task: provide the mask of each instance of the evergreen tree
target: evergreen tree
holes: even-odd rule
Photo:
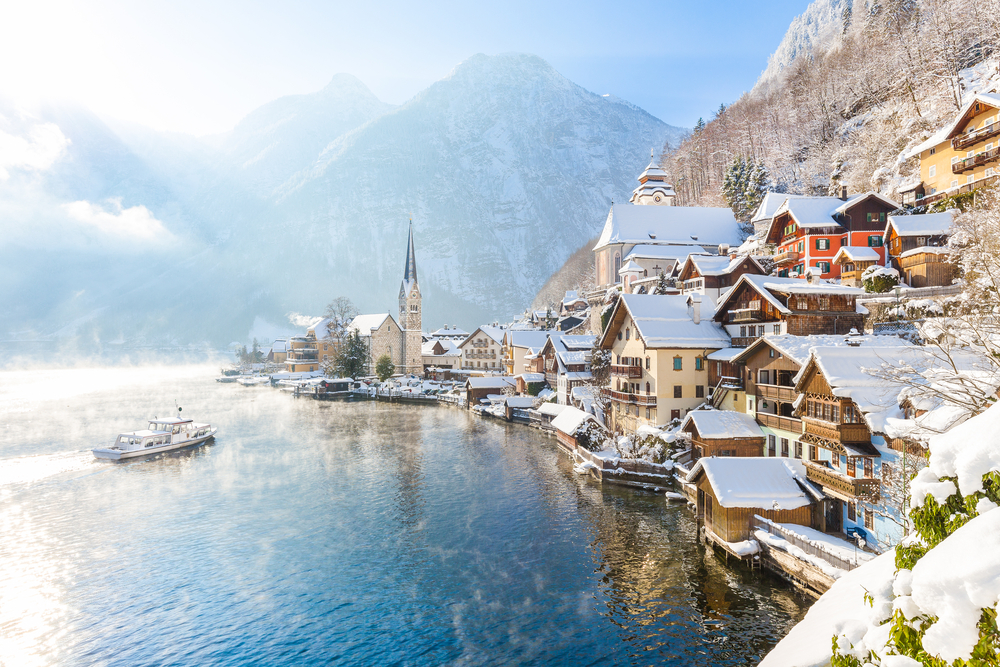
[[[381,382],[383,382],[395,373],[395,367],[389,355],[387,354],[382,354],[376,362],[375,372]]]
[[[347,336],[336,357],[332,368],[336,374],[341,377],[355,379],[368,374],[368,346],[356,330]]]
[[[758,163],[739,155],[734,158],[724,175],[722,193],[727,204],[733,211],[736,218],[742,223],[748,223],[756,211],[767,192],[770,186],[770,177],[767,169],[762,162]]]

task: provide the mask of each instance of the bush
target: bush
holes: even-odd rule
[[[868,268],[862,273],[862,281],[865,291],[871,293],[884,293],[889,291],[894,287],[899,284],[899,273],[894,269],[875,265]]]
[[[384,381],[393,375],[395,371],[395,367],[391,359],[388,354],[382,354],[376,362],[376,374],[380,381]]]

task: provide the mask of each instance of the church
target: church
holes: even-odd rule
[[[379,358],[385,353],[391,358],[398,374],[412,374],[420,376],[423,372],[422,353],[422,326],[421,297],[417,276],[412,221],[410,222],[403,277],[398,296],[398,322],[388,313],[358,315],[351,322],[348,329],[357,331],[360,337],[368,343],[369,375],[375,375],[375,367]]]

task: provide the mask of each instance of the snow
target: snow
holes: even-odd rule
[[[787,211],[799,227],[810,228],[825,227],[838,228],[842,226],[832,217],[845,202],[837,197],[802,197],[786,200],[776,212],[775,216]],[[855,195],[848,198],[846,203],[853,204],[862,195]]]
[[[686,497],[682,494],[676,492],[670,491],[665,492],[665,497],[667,500],[684,501],[686,500]]]
[[[716,349],[730,346],[729,338],[721,328],[704,313],[699,324],[695,324],[688,310],[687,296],[679,295],[650,295],[626,294],[621,297],[621,306],[626,308],[644,341],[647,348],[703,348]]]
[[[367,337],[371,335],[372,329],[379,329],[387,318],[392,319],[388,313],[376,314],[359,315],[354,318],[348,326],[348,330],[357,331],[360,337]]]
[[[768,192],[762,200],[755,214],[751,219],[751,223],[761,222],[773,218],[775,211],[789,198],[800,198],[802,195],[772,192]]]
[[[546,343],[550,335],[558,332],[547,331],[532,330],[528,331],[507,331],[509,345],[515,348],[520,348],[536,350],[540,350]]]
[[[634,261],[628,260],[621,268],[619,271],[619,275],[624,275],[630,273],[635,273],[639,274],[643,272],[642,267]]]
[[[714,315],[716,317],[728,308],[727,304],[730,297],[738,292],[737,287],[742,283],[751,283],[757,292],[780,312],[786,314],[792,312],[773,294],[819,294],[824,295],[831,294],[851,296],[862,296],[866,293],[861,289],[830,283],[820,279],[814,279],[811,283],[804,279],[754,275],[748,273],[742,275],[734,285],[721,296]]]
[[[675,260],[679,263],[692,255],[710,255],[703,246],[699,245],[680,244],[650,245],[642,244],[634,247],[625,258],[626,260],[639,258],[646,259],[671,259]]]
[[[710,360],[719,361],[731,361],[744,352],[745,352],[745,348],[723,348],[710,353],[706,358]]]
[[[952,210],[939,213],[923,214],[919,215],[889,216],[887,228],[895,229],[897,236],[923,236],[948,235],[953,224],[954,214]]]
[[[728,410],[694,410],[686,415],[682,428],[687,424],[693,422],[701,439],[744,438],[758,438],[763,439],[764,435],[754,418],[747,414]]]
[[[673,243],[690,244],[692,240],[702,244],[718,245],[726,243],[735,246],[741,243],[739,227],[731,209],[721,208],[614,204],[608,214],[601,236],[593,249],[597,250],[611,244],[630,244],[662,245]]]
[[[572,406],[566,406],[552,421],[552,426],[556,429],[570,436],[574,436],[579,428],[584,422],[590,420],[597,422],[593,415],[590,415]]]
[[[544,373],[524,373],[517,376],[522,379],[526,383],[536,383],[544,381]]]
[[[919,254],[930,254],[947,255],[953,252],[949,247],[923,246],[906,251],[899,256],[900,259]]]
[[[828,667],[832,654],[831,638],[845,636],[848,642],[857,646],[873,624],[885,619],[890,614],[895,551],[890,551],[841,576],[827,592],[811,607],[803,620],[794,626],[791,630],[760,663],[758,667]],[[875,599],[875,606],[870,608],[863,597],[869,592]]]
[[[510,376],[494,376],[490,377],[471,377],[466,380],[468,387],[474,389],[494,388],[501,389],[509,387],[515,387],[516,383],[515,378]]]
[[[848,338],[853,343],[858,343],[861,348],[874,347],[913,347],[912,343],[896,336],[885,336],[867,335],[853,336],[825,334],[820,335],[800,336],[786,334],[778,334],[760,338],[747,348],[736,349],[743,354],[744,358],[748,358],[758,346],[769,345],[794,362],[801,366],[808,361],[811,349],[815,347],[848,347],[847,342]]]
[[[571,406],[552,403],[543,403],[537,410],[542,414],[556,416]]]
[[[693,482],[703,470],[720,505],[727,508],[737,507],[790,510],[810,505],[812,501],[795,480],[806,480],[806,471],[803,463],[796,459],[753,457],[711,457],[699,459],[686,478],[686,482]]]
[[[773,522],[763,517],[757,517],[762,521],[776,526],[794,534],[799,538],[843,560],[857,564],[863,563],[873,559],[876,555],[858,549],[854,543],[809,527],[800,525]]]
[[[738,542],[725,542],[726,545],[731,552],[741,557],[745,557],[753,555],[759,552],[759,546],[757,542],[753,540],[745,540]]]
[[[512,396],[510,397],[506,397],[505,404],[509,407],[515,409],[529,409],[533,407],[534,398],[529,396]]]
[[[833,263],[838,263],[841,255],[852,261],[858,262],[861,261],[880,261],[881,259],[878,253],[872,248],[868,247],[842,246],[833,259]]]

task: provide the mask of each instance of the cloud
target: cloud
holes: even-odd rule
[[[93,228],[112,236],[134,240],[155,240],[172,238],[171,234],[146,206],[139,205],[123,209],[121,198],[110,198],[102,204],[96,204],[84,200],[63,204],[62,208],[72,220]]]
[[[70,141],[54,123],[36,123],[28,128],[26,136],[19,136],[0,130],[0,181],[9,179],[9,169],[43,170],[48,168],[60,157]],[[0,121],[5,120],[0,115]]]
[[[294,326],[304,328],[309,328],[323,319],[322,317],[318,317],[303,315],[296,313],[291,313],[287,316],[289,322]]]

